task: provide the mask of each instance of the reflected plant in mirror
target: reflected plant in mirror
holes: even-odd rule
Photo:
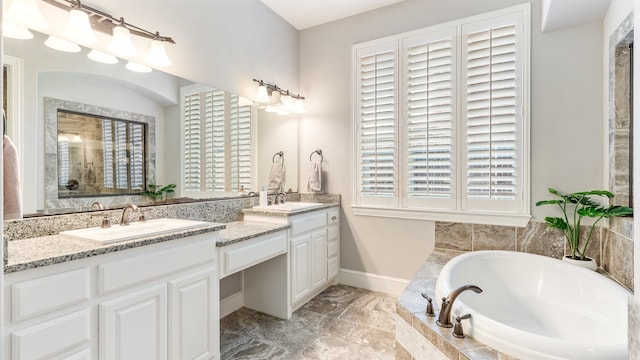
[[[138,194],[145,190],[145,156],[147,125],[142,123],[58,109],[57,113],[58,125],[58,198],[83,197],[109,195]]]

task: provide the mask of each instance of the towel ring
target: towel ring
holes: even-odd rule
[[[275,163],[276,156],[279,156],[281,158],[283,165],[284,163],[284,155],[283,151],[278,151],[280,152],[275,153],[272,158],[272,163]]]
[[[320,157],[320,162],[324,161],[323,160],[323,153],[321,149],[318,149],[314,151],[310,154],[309,160],[312,161],[312,157],[314,154],[318,154]]]

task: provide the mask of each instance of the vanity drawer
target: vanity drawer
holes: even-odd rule
[[[339,228],[335,226],[331,227],[329,227],[327,231],[327,241],[330,242],[334,241],[338,241],[339,237]]]
[[[220,278],[227,276],[287,252],[287,234],[283,231],[275,234],[271,234],[219,248]]]
[[[290,233],[291,237],[293,237],[311,230],[323,227],[327,225],[326,218],[326,213],[323,211],[316,213],[312,213],[308,215],[303,215],[298,218],[294,218],[290,220]]]
[[[336,256],[334,257],[329,259],[328,262],[328,278],[331,279],[338,275],[339,269],[339,258],[340,257]]]
[[[90,298],[90,273],[89,268],[84,268],[36,279],[21,282],[11,285],[11,295],[12,321],[17,322],[36,315],[66,307],[75,304],[80,303]]]
[[[340,218],[340,212],[339,208],[335,208],[335,209],[328,210],[327,215],[327,224],[330,226],[339,224]]]
[[[328,246],[327,257],[330,258],[337,255],[339,253],[339,249],[340,245],[338,241],[332,241],[334,242],[329,242],[327,246]]]
[[[150,281],[166,275],[172,274],[194,265],[207,263],[215,260],[215,244],[216,238],[212,238],[209,233],[190,237],[195,241],[188,245],[172,247],[149,254],[138,255],[120,260],[105,263],[98,266],[98,291],[100,295],[108,293]]]
[[[73,348],[82,346],[89,347],[91,339],[90,310],[84,310],[72,314],[47,321],[20,331],[15,332],[11,335],[12,339],[11,351],[13,359],[48,359],[56,357],[62,352]]]

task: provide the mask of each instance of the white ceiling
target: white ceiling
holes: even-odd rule
[[[404,0],[260,0],[267,6],[297,29],[301,30],[311,27],[379,8],[403,1]],[[543,13],[542,24],[543,31],[549,31],[602,19],[608,8],[611,0],[542,0]]]
[[[403,1],[404,0],[260,0],[266,5],[297,29],[302,30],[311,27],[372,10]]]

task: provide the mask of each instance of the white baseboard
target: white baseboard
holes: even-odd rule
[[[245,292],[241,291],[232,295],[231,295],[224,299],[220,300],[220,318],[223,318],[231,313],[240,309],[244,306],[244,293]]]
[[[386,293],[397,297],[402,293],[410,281],[406,279],[395,278],[387,276],[340,268],[338,283],[342,284],[357,287],[373,291]]]

